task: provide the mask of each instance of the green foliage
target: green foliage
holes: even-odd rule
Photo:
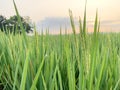
[[[120,71],[119,67],[120,61],[120,51],[119,47],[120,43],[120,34],[100,34],[99,32],[98,39],[99,40],[98,44],[95,44],[93,37],[94,34],[87,34],[86,37],[86,41],[88,44],[86,49],[84,49],[84,44],[80,43],[79,36],[80,35],[76,35],[76,37],[77,43],[74,43],[73,35],[65,36],[62,35],[58,36],[53,36],[49,35],[43,36],[38,36],[38,35],[30,37],[27,37],[27,41],[28,45],[27,48],[24,44],[24,39],[25,38],[20,35],[15,35],[17,36],[10,35],[6,36],[5,34],[1,33],[0,34],[0,77],[1,85],[3,85],[5,90],[12,90],[14,86],[14,90],[22,89],[29,90],[31,87],[31,90],[34,88],[40,90],[49,89],[54,90],[52,89],[58,90],[56,89],[67,90],[80,90],[78,89],[85,90],[89,90],[91,86],[91,90],[108,90],[112,89],[119,90],[120,88],[120,83],[119,85],[120,79]]]
[[[3,16],[1,14],[0,19],[0,27],[1,31],[5,32],[6,33],[15,33],[13,34],[18,33],[22,33],[22,29],[20,28],[20,24],[16,15],[13,16],[8,19],[7,19]],[[20,16],[21,22],[23,26],[23,27],[25,30],[25,32],[30,33],[28,32],[32,32],[32,26],[30,26],[30,25],[27,21],[26,23],[26,19]]]
[[[6,18],[4,16],[0,15],[0,30],[3,31],[4,31],[4,27],[6,24]]]

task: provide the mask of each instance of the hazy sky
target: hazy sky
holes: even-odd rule
[[[75,18],[78,18],[80,16],[82,19],[83,17],[85,4],[85,0],[15,0],[16,3],[19,11],[20,15],[25,16],[29,16],[32,20],[33,22],[37,22],[41,20],[43,21],[47,19],[45,18],[54,18],[52,17],[59,18],[64,18],[69,17],[69,15],[68,10],[71,9]],[[97,8],[98,9],[98,13],[100,20],[100,21],[107,22],[113,22],[120,26],[120,0],[87,0],[87,20],[90,21],[94,21],[95,16],[96,12]],[[15,14],[14,8],[12,0],[0,0],[0,14],[1,14],[7,17],[11,16]]]
[[[38,21],[44,19],[46,17],[66,17],[70,14],[68,14],[68,9],[71,9],[73,12],[75,17],[83,16],[83,13],[85,4],[85,0],[15,0],[19,11],[22,16],[30,16],[30,18],[34,21]],[[87,0],[87,16],[88,20],[94,19],[96,10],[98,7],[98,10],[99,16],[101,20],[120,20],[120,0]],[[13,5],[12,0],[0,0],[0,14],[7,16],[7,17],[15,14]]]

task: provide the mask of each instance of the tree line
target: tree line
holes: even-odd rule
[[[20,29],[20,25],[18,21],[18,17],[16,15],[12,16],[8,19],[6,19],[6,17],[2,15],[0,15],[0,29],[2,32],[9,33],[14,33],[14,34],[18,33],[22,33],[22,30]],[[20,16],[21,21],[23,26],[25,30],[25,32],[30,33],[28,32],[33,32],[31,23],[29,17],[28,18],[24,18]]]

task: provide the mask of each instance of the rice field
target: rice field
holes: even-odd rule
[[[120,33],[100,33],[100,24],[99,22],[97,12],[96,14],[94,28],[94,32],[90,34],[87,32],[86,19],[86,10],[84,14],[84,18],[83,23],[80,18],[79,21],[79,29],[80,33],[76,33],[76,31],[72,14],[73,13],[69,10],[71,25],[73,32],[73,34],[69,34],[65,33],[63,36],[61,33],[61,29],[59,35],[50,35],[48,31],[44,34],[39,35],[35,30],[33,36],[27,36],[24,31],[24,29],[21,23],[21,28],[23,32],[23,34],[19,35],[20,34],[16,35],[9,34],[7,35],[1,32],[0,33],[0,90],[120,90]],[[14,2],[15,9],[19,20],[19,24],[21,22],[17,8]]]

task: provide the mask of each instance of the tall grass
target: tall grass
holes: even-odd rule
[[[98,16],[96,12],[96,14],[94,27],[94,31],[92,34],[88,34],[86,29],[86,10],[85,10],[83,22],[82,21],[80,17],[79,21],[80,33],[78,34],[76,33],[73,16],[71,11],[69,11],[72,29],[73,29],[73,34],[68,36],[66,32],[65,36],[60,33],[60,35],[50,35],[46,31],[46,35],[41,34],[40,36],[35,32],[34,36],[30,37],[26,35],[24,29],[21,24],[21,28],[23,33],[22,35],[15,35],[9,34],[7,35],[1,32],[0,33],[0,88],[4,87],[2,88],[5,90],[38,90],[119,90],[120,88],[120,34],[118,33],[113,33],[103,34],[99,32],[100,25],[98,20]],[[19,19],[19,14],[16,5],[14,1],[14,4],[16,12]],[[20,24],[22,22],[18,19]]]

